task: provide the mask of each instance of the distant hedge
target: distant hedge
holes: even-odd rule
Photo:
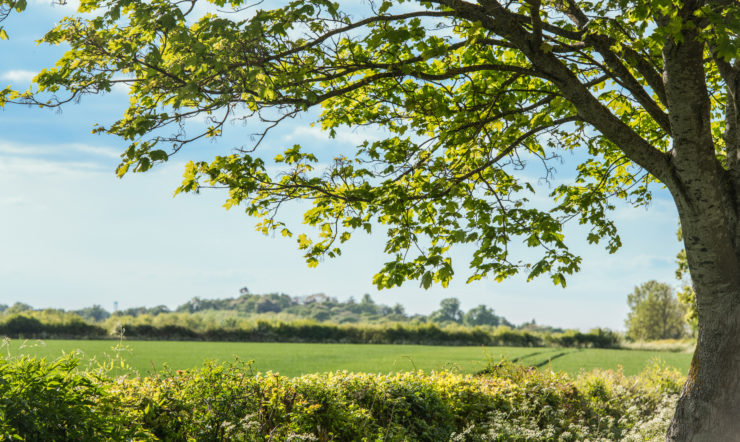
[[[0,322],[0,336],[6,336],[11,338],[30,339],[46,339],[50,338],[63,339],[84,339],[103,338],[107,336],[108,332],[102,327],[86,322],[82,319],[73,317],[63,322],[43,322],[36,318],[21,314],[11,316],[4,321]]]
[[[120,324],[120,330],[109,331],[97,325],[88,323],[81,319],[69,319],[62,322],[46,323],[36,318],[22,314],[12,316],[0,323],[0,334],[13,338],[52,339],[101,339],[109,336],[111,332],[117,336],[122,333],[126,338],[148,340],[188,340],[211,341],[272,342],[341,343],[440,345],[529,346],[533,347],[548,346],[605,348],[619,346],[619,336],[610,330],[597,329],[587,333],[572,331],[561,333],[540,333],[500,327],[494,329],[477,327],[440,327],[434,324],[340,325],[300,321],[292,322],[279,322],[257,321],[252,327],[193,329],[181,325]]]
[[[683,380],[676,371],[655,366],[636,378],[628,378],[617,372],[600,372],[584,374],[574,381],[565,375],[525,368],[504,362],[493,364],[484,375],[463,375],[445,372],[426,374],[421,372],[386,375],[340,372],[288,378],[272,374],[254,374],[248,365],[224,364],[142,378],[110,378],[104,373],[79,371],[72,356],[51,362],[25,357],[0,360],[0,440],[155,440],[259,441],[272,440],[313,441],[352,440],[381,441],[491,441],[506,440],[529,441],[553,440],[564,441],[601,440],[639,441],[663,438]]]

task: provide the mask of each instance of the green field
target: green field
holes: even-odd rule
[[[691,354],[632,350],[541,348],[501,347],[456,347],[401,345],[257,343],[154,341],[124,341],[125,350],[116,352],[112,350],[118,341],[68,340],[26,341],[15,340],[1,350],[12,355],[27,354],[50,358],[59,357],[63,352],[82,351],[83,366],[109,360],[116,354],[120,355],[132,369],[143,375],[162,370],[164,365],[173,370],[197,367],[207,360],[233,361],[236,356],[243,361],[253,360],[255,371],[273,371],[290,377],[308,373],[342,370],[357,372],[384,373],[419,369],[427,371],[449,369],[465,373],[472,373],[481,370],[489,360],[509,359],[523,364],[565,372],[575,376],[579,371],[600,368],[616,369],[620,364],[627,375],[636,374],[654,359],[658,358],[686,373],[691,359]]]

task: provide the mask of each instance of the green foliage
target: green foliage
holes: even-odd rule
[[[124,336],[131,339],[266,342],[364,343],[381,344],[464,345],[509,346],[546,346],[610,348],[618,346],[620,337],[611,331],[599,329],[589,332],[542,333],[512,329],[506,326],[490,327],[481,326],[467,327],[456,325],[440,327],[436,324],[410,323],[358,324],[334,324],[303,320],[290,322],[259,320],[255,322],[247,320],[236,321],[227,319],[221,324],[202,321],[203,317],[183,313],[165,315],[109,318],[106,328],[85,322],[77,315],[67,315],[63,321],[43,322],[44,315],[12,315],[0,324],[0,334],[16,338],[79,338],[83,339]]]
[[[649,281],[637,287],[628,296],[628,304],[631,310],[626,321],[629,337],[635,340],[675,339],[685,336],[686,330],[686,325],[684,321],[685,310],[674,294],[673,290],[669,285],[655,281]]]
[[[525,387],[514,393],[513,412],[494,411],[486,426],[487,434],[481,440],[512,440],[525,441],[548,440],[641,440],[655,440],[663,438],[682,384],[682,379],[678,372],[655,363],[633,378],[627,378],[619,371],[609,371],[597,370],[579,375],[574,382],[564,376],[525,368],[505,361],[490,364],[484,373],[509,380],[515,385]],[[649,421],[660,415],[658,423]]]
[[[698,332],[698,310],[696,306],[696,294],[692,287],[688,285],[684,285],[676,293],[678,301],[680,302],[685,312],[684,319],[690,328],[694,337]]]
[[[114,315],[119,316],[131,316],[135,317],[141,315],[157,315],[170,312],[169,308],[164,305],[159,305],[151,308],[143,307],[134,307],[114,312]],[[83,317],[90,317],[94,314],[102,319],[92,319],[98,321],[104,320],[110,317],[112,315],[103,309],[99,310],[94,308],[95,306],[84,309],[74,312]],[[92,311],[87,309],[95,309]]]
[[[301,299],[282,294],[254,295],[246,293],[237,298],[207,300],[196,298],[182,305],[174,313],[161,306],[150,308],[132,308],[110,315],[98,306],[72,312],[54,309],[34,310],[29,306],[7,310],[0,314],[0,334],[14,338],[67,339],[71,338],[86,339],[124,336],[131,339],[269,342],[318,342],[443,345],[548,346],[608,348],[618,346],[620,338],[613,332],[601,329],[583,333],[525,324],[519,329],[512,328],[506,319],[495,315],[492,310],[482,305],[463,313],[456,298],[443,299],[439,310],[428,317],[416,316],[410,322],[400,306],[391,307],[376,303],[366,294],[359,303],[353,301],[339,302],[320,293]],[[94,322],[95,316],[106,319]],[[20,314],[7,313],[20,310]]]
[[[24,303],[18,302],[16,302],[11,306],[5,309],[3,309],[5,314],[11,314],[20,313],[28,311],[33,310],[32,306],[29,305]]]
[[[77,371],[78,361],[75,355],[71,354],[51,362],[24,356],[16,358],[0,358],[0,437],[4,440],[75,440],[82,441],[105,440],[128,440],[147,436],[147,432],[129,419],[117,394],[112,393],[115,384],[109,380],[89,373]]]
[[[340,372],[289,378],[270,373],[254,373],[248,363],[208,364],[198,369],[164,373],[150,377],[111,379],[73,370],[75,363],[70,357],[52,362],[23,358],[10,362],[2,359],[0,366],[3,381],[0,412],[5,413],[0,427],[7,437],[14,434],[23,439],[64,440],[125,439],[148,440],[361,440],[476,441],[499,440],[643,440],[650,435],[645,430],[664,431],[668,421],[664,408],[676,399],[682,380],[675,371],[656,366],[631,379],[618,372],[598,372],[582,375],[574,381],[565,375],[527,369],[504,361],[492,363],[486,373],[474,376],[442,372],[427,374],[420,372],[380,375]],[[29,404],[44,404],[39,407],[25,407]]]
[[[280,314],[280,319],[312,319],[318,321],[328,321],[340,323],[353,322],[398,321],[408,319],[402,307],[392,307],[381,304],[376,304],[367,293],[359,304],[352,299],[344,302],[320,293],[300,298],[287,295],[274,293],[261,295],[246,292],[237,298],[213,299],[207,299],[195,298],[176,308],[176,312],[187,312],[194,313],[208,311],[228,311],[237,312],[242,316],[253,316],[260,319],[262,314],[271,313]],[[128,311],[122,311],[121,315],[132,314]],[[133,312],[132,317],[145,312]]]
[[[684,318],[695,337],[698,332],[698,310],[696,302],[696,295],[691,280],[686,252],[685,250],[681,250],[676,257],[677,268],[675,274],[677,279],[683,281],[683,286],[677,292],[677,296],[679,301],[683,306],[686,312]],[[679,241],[683,241],[683,233],[680,225],[677,232],[677,237]]]
[[[495,326],[500,325],[513,326],[506,318],[495,315],[493,310],[483,305],[476,307],[467,313],[460,309],[460,302],[455,298],[442,299],[439,309],[428,316],[418,315],[409,316],[405,312],[403,306],[397,304],[393,307],[375,302],[369,294],[365,294],[359,303],[352,298],[344,302],[320,293],[301,298],[291,297],[285,294],[271,294],[263,295],[243,293],[239,298],[207,299],[195,298],[176,308],[176,312],[188,312],[192,313],[212,311],[237,312],[239,316],[249,317],[256,320],[263,319],[278,319],[286,322],[297,319],[310,319],[322,322],[327,321],[335,323],[373,323],[400,322],[408,320],[419,322],[433,322],[442,324],[455,323],[463,323],[470,326],[482,325]],[[142,307],[118,312],[118,316],[137,316],[143,314],[160,314],[165,312],[153,312]],[[261,315],[265,313],[277,313],[275,316]]]
[[[135,408],[148,410],[144,417],[145,426],[161,438],[208,440],[238,439],[243,440],[261,440],[268,436],[278,440],[312,436],[318,440],[394,440],[441,440],[454,430],[454,415],[432,379],[427,380],[423,375],[405,374],[384,377],[343,372],[334,374],[312,375],[291,379],[269,373],[255,376],[248,368],[213,364],[199,370],[187,371],[127,383],[125,392],[131,397]],[[153,392],[152,396],[167,399],[154,401],[139,393],[143,390]]]
[[[13,11],[17,12],[21,12],[26,9],[27,4],[27,0],[0,0],[0,22],[4,21]],[[5,40],[9,38],[7,32],[5,31],[3,26],[0,26],[0,40]],[[8,91],[0,91],[0,108],[3,103],[2,99],[7,92]]]
[[[465,313],[463,316],[462,321],[466,326],[477,326],[486,325],[493,326],[504,325],[503,322],[509,323],[505,319],[495,315],[494,311],[485,305],[481,304]]]
[[[67,51],[54,67],[41,71],[30,101],[55,106],[89,93],[108,92],[119,81],[129,86],[129,107],[115,123],[95,127],[95,132],[113,134],[129,143],[117,173],[142,172],[178,153],[186,144],[221,135],[231,120],[242,119],[258,124],[256,143],[206,161],[188,162],[178,192],[198,192],[203,185],[229,188],[226,208],[242,205],[247,213],[260,219],[257,230],[294,236],[275,211],[289,200],[307,200],[314,205],[304,215],[304,223],[314,229],[295,238],[310,267],[324,257],[340,256],[342,245],[356,232],[370,232],[380,224],[387,233],[384,247],[390,259],[372,281],[380,288],[397,286],[412,278],[428,288],[433,282],[446,286],[455,273],[450,252],[454,246],[474,247],[468,281],[489,277],[500,280],[522,272],[530,279],[546,274],[560,286],[582,263],[566,245],[562,225],[571,218],[589,227],[588,243],[604,242],[611,253],[622,244],[609,214],[618,198],[643,206],[651,201],[650,185],[656,181],[654,164],[672,145],[661,74],[663,45],[694,29],[712,49],[705,57],[713,126],[719,128],[726,94],[716,65],[737,55],[736,27],[740,13],[734,2],[715,3],[683,18],[674,4],[656,0],[576,2],[566,12],[564,3],[533,4],[520,0],[492,10],[462,2],[418,2],[411,7],[384,2],[351,15],[326,0],[295,1],[273,9],[226,16],[209,7],[184,9],[175,1],[90,0],[81,3],[80,11],[93,14],[66,18],[41,40],[48,44],[66,44]],[[375,126],[384,134],[326,162],[300,145],[286,146],[278,156],[263,154],[257,148],[270,128],[313,108],[320,112],[315,122],[331,138],[344,128]],[[546,191],[552,202],[546,207],[532,204],[538,177],[551,178],[551,160],[577,150],[583,152],[573,180]],[[513,241],[535,250],[517,257],[508,246]],[[242,2],[212,1],[210,6],[230,4],[240,13]],[[522,168],[544,163],[541,172],[521,173]],[[714,137],[720,158],[725,147],[721,135]],[[47,99],[44,92],[70,94]]]
[[[194,298],[179,306],[172,312],[164,305],[152,307],[134,307],[110,313],[98,305],[68,312],[53,309],[35,310],[29,305],[18,303],[9,308],[0,305],[0,318],[15,313],[24,313],[28,316],[40,318],[44,323],[57,323],[78,322],[81,318],[109,330],[119,323],[137,324],[142,323],[156,326],[175,325],[200,331],[210,328],[248,328],[256,321],[261,320],[289,322],[307,320],[337,324],[347,323],[378,324],[401,322],[427,323],[431,321],[442,325],[461,322],[460,318],[467,318],[463,323],[470,326],[483,325],[492,326],[503,325],[514,327],[506,318],[494,315],[493,309],[480,305],[467,314],[459,308],[459,301],[455,298],[449,298],[442,301],[440,310],[427,317],[419,314],[411,316],[406,314],[403,306],[397,304],[393,307],[375,302],[369,294],[365,294],[359,303],[352,298],[343,302],[320,293],[302,297],[295,297],[274,293],[261,295],[245,292],[237,298],[211,299]],[[539,327],[537,331],[562,331],[562,329],[550,329]],[[32,333],[43,333],[38,327]],[[530,330],[534,330],[530,324],[525,324]],[[142,318],[135,321],[130,318]]]
[[[9,38],[7,32],[1,24],[12,12],[22,12],[27,7],[27,0],[0,0],[0,42]],[[3,108],[8,100],[18,98],[19,94],[8,86],[4,88],[0,89],[0,108]]]
[[[110,313],[101,306],[97,304],[93,305],[93,306],[78,310],[73,312],[78,315],[84,319],[96,322],[102,321],[110,317]]]
[[[460,303],[458,299],[454,298],[445,298],[440,303],[440,309],[434,312],[430,316],[430,320],[437,322],[449,322],[460,323],[463,317],[463,313],[460,309]]]
[[[0,323],[0,336],[6,336],[14,338],[81,338],[85,339],[106,337],[106,329],[94,324],[90,324],[75,314],[69,314],[61,312],[47,311],[33,312],[27,311],[23,313],[7,315]]]

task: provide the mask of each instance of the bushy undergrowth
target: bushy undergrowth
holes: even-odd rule
[[[148,436],[143,426],[130,423],[127,415],[118,413],[122,406],[121,397],[110,393],[110,379],[97,376],[93,373],[77,371],[78,361],[72,354],[50,362],[24,356],[17,358],[0,358],[0,440],[23,440],[44,441],[67,440],[89,441],[96,440],[125,440]]]
[[[240,440],[250,441],[281,440],[327,441],[332,440],[506,441],[573,440],[658,440],[664,433],[682,381],[678,372],[655,365],[637,377],[624,377],[620,372],[600,371],[584,374],[574,380],[564,375],[521,367],[508,362],[494,363],[478,376],[446,372],[426,374],[421,372],[381,375],[340,372],[289,378],[270,373],[253,373],[249,364],[208,364],[199,369],[162,374],[141,378],[109,378],[98,372],[76,371],[73,356],[50,362],[25,357],[0,360],[0,439],[15,437],[31,440]]]
[[[610,348],[619,346],[619,335],[604,329],[596,329],[586,333],[571,331],[560,333],[547,333],[512,329],[506,326],[483,326],[469,327],[458,325],[441,326],[429,323],[337,324],[302,320],[289,322],[260,320],[250,321],[234,317],[232,322],[224,320],[220,322],[207,321],[208,316],[181,313],[165,314],[155,316],[119,317],[102,324],[88,323],[72,313],[54,314],[46,312],[27,312],[8,316],[0,322],[0,335],[13,338],[52,339],[99,339],[122,334],[131,339],[271,342],[356,343],[391,344],[512,346],[549,346]]]

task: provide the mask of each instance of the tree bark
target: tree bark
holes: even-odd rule
[[[726,207],[722,202],[723,198],[719,195],[722,185],[707,183],[706,174],[703,180],[694,181],[687,186],[691,188],[705,185],[705,193],[697,192],[701,197],[686,198],[678,205],[687,256],[696,293],[699,321],[698,340],[686,382],[681,394],[667,437],[671,441],[740,441],[740,307],[740,262],[738,248],[734,243],[735,217],[728,217],[727,212],[734,212],[734,207]]]
[[[740,269],[736,264],[733,268],[723,268],[710,261],[699,261],[695,258],[696,270],[692,269],[697,295],[699,318],[698,340],[686,383],[682,391],[675,414],[670,426],[667,439],[671,441],[740,441],[740,310],[737,303],[740,298],[740,286],[738,279]],[[708,244],[693,255],[710,255],[713,250],[713,244]],[[695,250],[701,244],[694,244]]]
[[[698,340],[686,383],[682,391],[666,438],[671,441],[740,441],[740,307],[740,249],[738,242],[738,189],[728,170],[718,161],[711,128],[710,102],[703,62],[705,46],[696,31],[686,30],[681,41],[668,40],[663,49],[663,73],[673,144],[670,154],[673,180],[664,182],[671,192],[678,208],[690,272],[695,286],[699,320]],[[687,3],[680,12],[690,21],[695,3]]]

